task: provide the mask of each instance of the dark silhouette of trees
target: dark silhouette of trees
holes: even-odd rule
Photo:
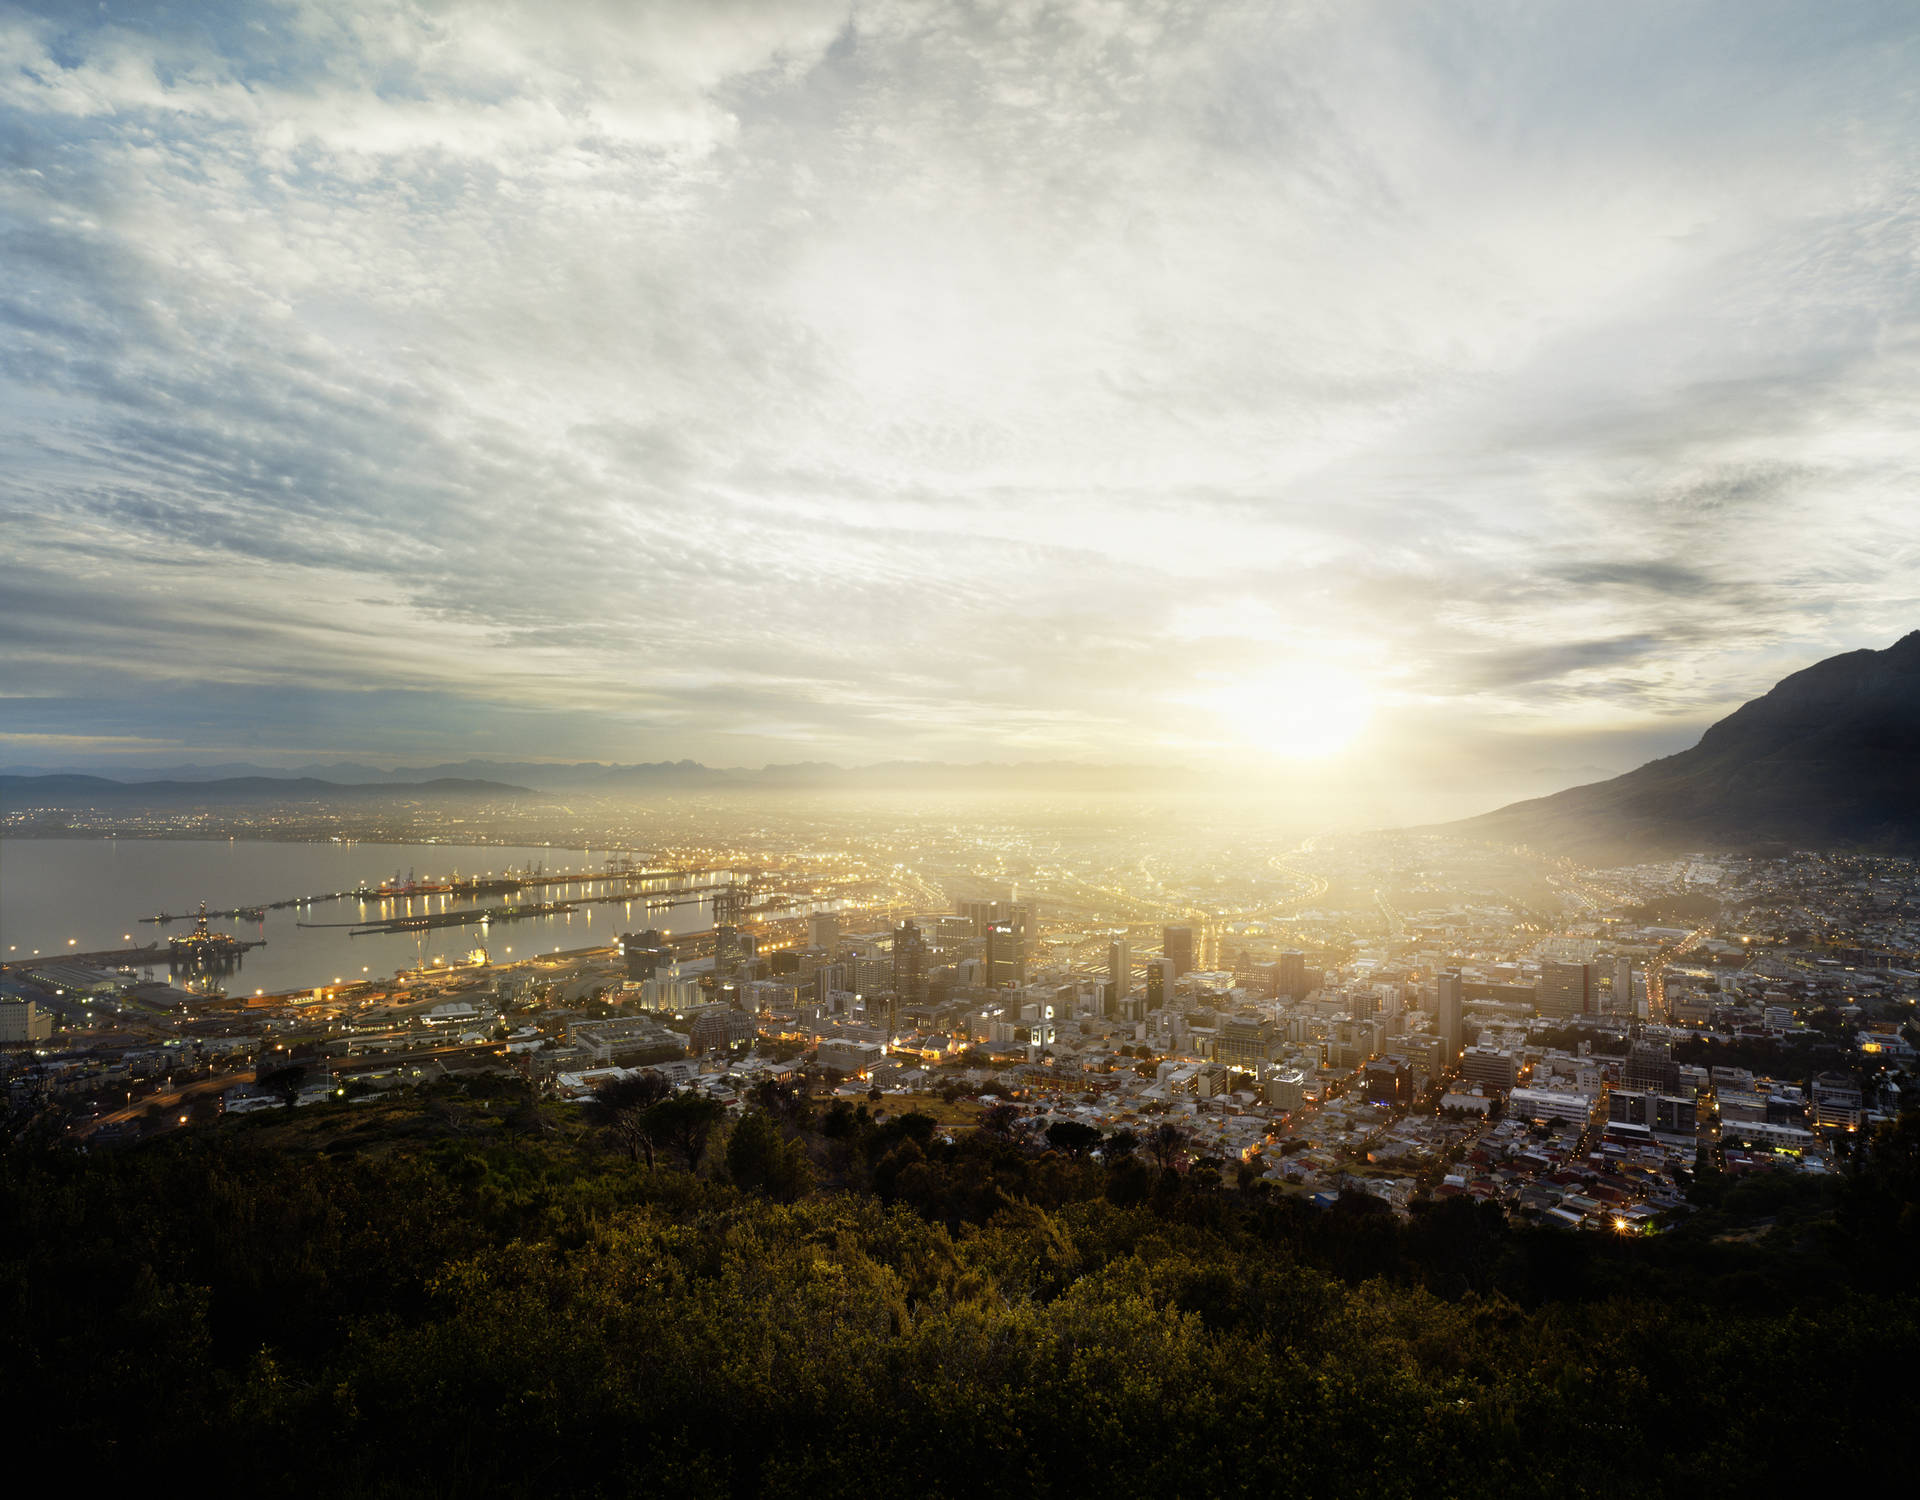
[[[1147,1150],[1163,1172],[1171,1170],[1187,1148],[1189,1136],[1184,1128],[1170,1122],[1162,1122],[1147,1135]]]
[[[1908,1401],[1898,1378],[1919,1345],[1920,1115],[1863,1142],[1855,1171],[1826,1188],[1795,1180],[1728,1182],[1715,1208],[1649,1238],[1535,1229],[1463,1197],[1420,1203],[1409,1218],[1360,1192],[1326,1207],[1166,1169],[1153,1149],[1077,1155],[1052,1142],[974,1130],[944,1133],[925,1114],[840,1113],[837,1138],[790,1124],[772,1107],[747,1108],[724,1139],[725,1173],[649,1172],[624,1151],[584,1151],[570,1131],[521,1133],[486,1098],[399,1095],[291,1121],[276,1112],[84,1154],[47,1138],[0,1132],[0,1403],[39,1443],[88,1454],[89,1477],[119,1487],[150,1478],[154,1453],[245,1451],[255,1480],[295,1495],[551,1492],[556,1474],[606,1492],[1612,1494],[1684,1498],[1758,1485],[1830,1487],[1836,1453],[1859,1484],[1897,1493]],[[846,1191],[810,1190],[784,1173],[813,1153],[844,1158]],[[713,1121],[719,1110],[697,1094],[616,1107]],[[1788,1233],[1726,1235],[1730,1214],[1798,1215]],[[1818,1370],[1820,1411],[1780,1372]]]
[[[1012,1136],[1024,1114],[1017,1105],[1001,1102],[993,1105],[984,1111],[980,1120],[979,1129],[993,1136],[1004,1138]]]
[[[644,1071],[601,1080],[582,1107],[582,1112],[589,1121],[602,1127],[624,1148],[630,1160],[644,1158],[649,1168],[654,1166],[660,1123],[653,1118],[650,1111],[671,1092],[666,1080],[658,1073]]]
[[[280,1098],[284,1106],[290,1109],[295,1105],[308,1076],[308,1070],[305,1064],[291,1064],[258,1074],[255,1082],[260,1089]]]
[[[725,1114],[725,1108],[717,1101],[690,1090],[669,1095],[646,1111],[647,1127],[658,1141],[681,1156],[688,1172],[697,1171],[711,1135]]]
[[[767,1078],[754,1085],[748,1095],[754,1106],[767,1112],[785,1124],[796,1127],[805,1124],[811,1113],[811,1101],[803,1088],[787,1080]]]
[[[812,1183],[813,1173],[803,1145],[784,1136],[772,1116],[760,1108],[750,1108],[735,1123],[726,1143],[725,1158],[729,1177],[737,1186],[789,1203],[804,1193]]]
[[[1050,1123],[1045,1133],[1050,1145],[1077,1161],[1083,1159],[1091,1149],[1102,1141],[1102,1132],[1097,1128],[1079,1121],[1063,1120]]]

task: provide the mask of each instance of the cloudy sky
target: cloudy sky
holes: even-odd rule
[[[1920,14],[1909,4],[1378,4],[874,3],[71,3],[0,7],[0,502],[4,507],[0,762],[44,764],[331,758],[1080,759],[1287,766],[1365,759],[1498,801],[1667,752],[1789,669],[1920,627]]]

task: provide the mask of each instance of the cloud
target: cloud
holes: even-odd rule
[[[1219,734],[1182,713],[1196,674],[1270,682],[1280,661],[1362,684],[1382,743],[1417,718],[1468,761],[1487,734],[1675,735],[1813,658],[1911,628],[1920,310],[1913,271],[1916,25],[1902,9],[1707,6],[1598,15],[1587,8],[1329,6],[535,5],[394,3],[0,10],[0,502],[9,510],[6,692],[69,706],[36,731],[196,736],[142,682],[197,683],[235,696],[218,732],[241,734],[247,701],[307,749],[423,751],[435,713],[513,754],[755,759],[1204,754]],[[324,712],[279,719],[288,681],[316,684]]]

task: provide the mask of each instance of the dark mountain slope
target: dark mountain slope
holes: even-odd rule
[[[1920,630],[1884,650],[1847,652],[1793,674],[1707,730],[1697,746],[1613,779],[1508,806],[1449,826],[1449,831],[1596,858],[1629,858],[1697,848],[1739,849],[1772,844],[1920,852]]]

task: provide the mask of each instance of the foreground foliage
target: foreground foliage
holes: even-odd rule
[[[1906,1373],[1920,1327],[1911,1281],[1920,1122],[1909,1121],[1835,1202],[1732,1244],[1707,1214],[1701,1228],[1647,1242],[1512,1229],[1497,1210],[1452,1201],[1402,1224],[1360,1199],[1323,1212],[1266,1194],[1204,1188],[1138,1158],[1107,1165],[1068,1149],[1036,1157],[986,1133],[948,1146],[926,1124],[838,1116],[823,1130],[760,1113],[689,1172],[667,1151],[652,1170],[606,1138],[533,1109],[424,1099],[233,1122],[119,1154],[84,1156],[17,1143],[0,1166],[0,1392],[29,1444],[84,1456],[90,1480],[137,1479],[225,1454],[272,1491],[308,1494],[1184,1495],[1218,1493],[1397,1495],[1696,1494],[1897,1475]]]

